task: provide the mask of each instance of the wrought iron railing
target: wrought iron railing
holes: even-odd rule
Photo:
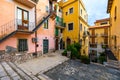
[[[97,48],[97,43],[91,43],[88,45],[92,48]]]
[[[17,23],[16,27],[17,25],[17,30],[25,30],[32,31],[35,27],[35,22],[31,22],[27,20],[24,20],[24,21],[20,19],[16,19],[16,25]]]
[[[7,35],[16,30],[15,25],[15,20],[12,20],[7,23],[1,26],[0,27],[0,39]]]
[[[0,26],[0,39],[1,39],[11,33],[17,30],[20,31],[18,30],[23,30],[23,31],[27,29],[28,31],[32,31],[35,27],[35,22],[31,22],[27,21],[23,23],[22,24],[22,20],[18,19],[14,19],[16,20],[12,20],[5,24]],[[26,23],[26,24],[25,25],[25,23]]]

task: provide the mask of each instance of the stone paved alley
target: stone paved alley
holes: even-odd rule
[[[63,56],[61,56],[60,52],[54,52],[56,53],[52,53],[46,54],[44,55],[39,58],[36,58],[31,60],[24,63],[19,64],[15,64],[10,62],[1,62],[0,65],[0,80],[120,80],[120,71],[115,69],[109,68],[99,64],[93,64],[93,63],[88,65],[80,63],[80,61],[78,60],[70,60],[67,58]]]

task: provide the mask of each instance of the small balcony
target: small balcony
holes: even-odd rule
[[[105,33],[101,34],[101,37],[108,37],[108,34],[103,34]]]
[[[26,20],[15,19],[13,20],[12,20],[3,25],[0,26],[0,40],[12,33],[16,32],[24,34],[31,34],[32,33],[34,28],[35,28],[35,22],[31,22]]]
[[[96,34],[90,34],[90,38],[95,38],[99,35]]]
[[[19,31],[32,31],[35,27],[35,22],[31,22],[27,20],[16,19],[16,24],[18,32]]]
[[[35,6],[39,0],[13,0],[15,1],[22,4],[31,8],[35,7]]]
[[[63,22],[63,18],[61,18],[57,16],[56,19],[56,27],[62,29],[66,28],[65,27],[65,26]]]
[[[89,46],[90,44],[90,48],[97,48],[97,43],[90,43]]]

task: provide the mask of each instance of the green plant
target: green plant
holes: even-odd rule
[[[78,53],[79,54],[76,48],[74,47],[72,47],[71,50],[71,58],[74,59],[72,58],[77,58]]]
[[[99,56],[99,61],[102,65],[105,60],[106,62],[106,60],[105,56]]]
[[[80,58],[82,63],[89,64],[90,64],[90,60],[88,56],[84,55],[83,54]]]
[[[74,47],[78,50],[76,51],[80,51],[81,47],[80,43],[74,43]]]
[[[101,56],[105,56],[105,52],[101,52],[100,55]]]
[[[101,52],[99,57],[99,61],[102,65],[105,60],[106,62],[106,56],[105,52]]]
[[[75,46],[72,44],[70,45],[68,45],[67,48],[68,51],[72,51],[70,50]]]
[[[67,51],[66,48],[62,54],[63,56],[67,56]]]

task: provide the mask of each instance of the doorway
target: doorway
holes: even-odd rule
[[[17,23],[18,29],[23,30],[28,30],[29,20],[29,12],[25,10],[18,7],[17,8]]]
[[[48,53],[49,47],[49,40],[48,39],[44,39],[43,42],[43,52],[44,54]]]

